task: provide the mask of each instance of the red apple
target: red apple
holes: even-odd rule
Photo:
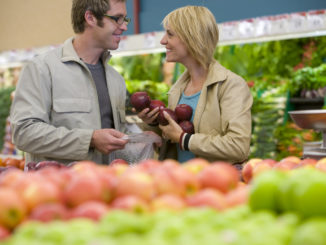
[[[163,102],[159,100],[151,100],[150,103],[149,107],[151,111],[152,110],[153,110],[158,107],[159,108],[165,108],[165,106],[164,102]]]
[[[150,102],[151,100],[147,92],[136,92],[132,94],[130,98],[130,101],[133,107],[139,112],[146,108],[148,108],[150,106]]]
[[[68,206],[73,207],[77,206],[82,203],[88,201],[98,201],[102,200],[103,188],[100,178],[96,175],[91,176],[90,174],[89,176],[79,175],[75,174],[71,180],[66,186],[63,191],[63,196],[65,201]]]
[[[120,209],[130,211],[136,213],[144,213],[149,211],[149,205],[145,200],[138,196],[130,195],[126,195],[128,196],[123,196],[115,198],[111,204],[111,208],[116,209]]]
[[[242,179],[243,179],[245,183],[249,183],[252,178],[252,172],[255,165],[263,160],[264,159],[257,158],[253,158],[249,160],[243,165],[243,167],[241,171]]]
[[[306,167],[310,167],[315,168],[315,164],[316,165],[318,160],[316,159],[310,158],[306,158],[302,160],[297,164],[298,165],[294,168]]]
[[[8,229],[5,227],[1,225],[0,226],[0,241],[2,241],[8,238],[9,238],[10,234],[11,234],[9,229]]]
[[[189,206],[194,207],[210,207],[219,210],[223,210],[227,207],[227,203],[225,197],[225,195],[219,191],[215,189],[214,189],[206,188],[208,189],[203,189],[197,193],[193,195],[188,197],[186,201]]]
[[[163,194],[165,195],[161,195],[153,199],[151,203],[151,210],[156,211],[162,210],[165,209],[169,210],[178,211],[183,209],[187,207],[185,200],[179,196],[178,195],[170,194]]]
[[[31,212],[28,218],[34,220],[42,221],[43,222],[49,222],[55,220],[65,220],[67,217],[68,210],[67,209],[62,203],[45,203],[47,204],[42,204],[35,207]]]
[[[176,166],[178,167],[172,168],[168,168],[166,169],[173,180],[182,192],[178,195],[183,196],[191,195],[195,193],[200,189],[201,185],[200,181],[197,177],[193,172],[189,171],[185,168],[184,168],[180,165]]]
[[[47,167],[53,167],[60,168],[64,166],[63,164],[56,161],[42,161],[38,163],[37,163],[35,167],[36,171],[37,170]]]
[[[153,177],[149,174],[144,171],[142,171],[138,169],[133,169],[131,168],[126,171],[120,175],[118,177],[116,186],[115,191],[115,195],[118,196],[134,195],[139,197],[145,200],[149,200],[153,198],[155,196],[156,192],[154,184]]]
[[[288,171],[293,169],[297,167],[298,165],[298,164],[292,161],[289,161],[283,160],[277,163],[273,166],[273,169],[275,169],[283,171]]]
[[[168,125],[168,121],[166,120],[163,112],[165,112],[169,114],[173,120],[177,122],[177,118],[175,112],[172,110],[168,108],[161,108],[158,115],[157,119],[159,124],[164,126]]]
[[[185,133],[193,134],[194,132],[194,126],[192,122],[190,121],[183,121],[179,122],[179,124],[182,129]]]
[[[190,106],[186,104],[178,104],[174,110],[177,117],[179,121],[189,121],[191,119],[193,111],[191,106]]]
[[[142,169],[147,172],[150,173],[151,173],[152,170],[156,168],[162,164],[161,161],[153,159],[146,159],[141,161],[134,167],[141,169]]]
[[[99,220],[105,215],[109,212],[109,207],[104,202],[94,201],[88,201],[83,203],[82,203],[77,206],[71,211],[70,218],[88,218],[97,221]]]
[[[241,205],[244,205],[248,203],[249,194],[250,188],[248,185],[238,185],[238,187],[236,189],[232,190],[226,194],[225,198],[229,208],[230,207]]]
[[[10,168],[0,174],[0,185],[1,187],[6,186],[14,186],[16,182],[17,182],[20,180],[25,178],[25,173],[19,169],[17,168]]]
[[[111,166],[117,164],[122,164],[129,165],[129,164],[126,160],[122,159],[118,158],[120,159],[114,159],[113,162],[112,160],[110,164]]]
[[[175,179],[171,174],[169,170],[161,166],[156,168],[151,171],[151,175],[153,176],[154,185],[158,195],[167,194],[173,194],[181,196],[185,195],[186,191],[184,186],[178,183]]]
[[[57,185],[52,182],[48,181],[44,177],[40,175],[35,172],[26,172],[24,178],[17,181],[13,187],[18,193],[22,199],[28,210],[31,210],[40,204],[57,202],[61,202],[62,198],[61,191]]]
[[[206,167],[210,165],[210,162],[202,158],[194,158],[187,161],[181,165],[182,167],[187,169],[189,171],[195,174],[199,173],[201,171]]]
[[[13,189],[5,187],[1,187],[0,190],[0,225],[6,227],[4,228],[12,229],[22,222],[26,215],[27,211],[26,207],[17,192]]]
[[[28,162],[27,164],[26,162],[25,169],[27,171],[37,170],[36,169],[37,162]]]
[[[289,156],[284,158],[280,161],[282,162],[283,161],[289,161],[293,162],[297,164],[299,164],[301,160],[299,157],[293,156]]]
[[[320,161],[319,159],[315,165],[315,168],[320,170],[324,172],[326,172],[326,158],[321,158]]]
[[[213,188],[222,192],[225,193],[235,188],[240,180],[240,174],[236,168],[229,163],[223,162],[213,162],[212,164],[206,167],[198,174],[198,178],[202,188]]]
[[[252,177],[254,177],[260,174],[265,171],[270,170],[274,167],[273,166],[277,164],[277,161],[276,161],[272,159],[265,159],[259,162],[253,167],[252,172]]]

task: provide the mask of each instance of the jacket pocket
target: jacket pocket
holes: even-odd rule
[[[81,112],[87,113],[91,111],[91,101],[87,99],[66,98],[65,98],[61,99],[54,99],[53,104],[53,110],[58,113]]]

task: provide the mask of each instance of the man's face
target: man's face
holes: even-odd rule
[[[104,49],[114,50],[118,48],[122,33],[127,30],[127,23],[125,22],[119,24],[114,20],[108,17],[104,16],[102,21],[104,25],[100,26],[96,26],[95,29],[94,38],[96,39],[99,46]],[[124,17],[127,15],[126,6],[125,2],[112,0],[110,2],[110,10],[105,13],[110,16],[119,17]]]

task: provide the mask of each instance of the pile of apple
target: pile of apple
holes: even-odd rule
[[[13,168],[17,168],[23,170],[25,165],[25,160],[23,159],[18,159],[13,157],[9,157],[3,158],[0,157],[0,173],[7,170],[8,169]]]
[[[109,165],[99,165],[89,161],[76,162],[69,167],[57,166],[53,164],[38,169],[25,172],[18,169],[10,169],[0,175],[0,230],[10,232],[22,223],[34,220],[46,222],[58,219],[65,220],[82,217],[98,220],[105,214],[111,210],[121,209],[133,212],[152,212],[164,209],[179,211],[189,207],[210,207],[220,211],[238,205],[247,203],[248,195],[248,187],[241,182],[239,171],[229,163],[223,162],[210,163],[203,159],[196,158],[181,165],[177,161],[171,160],[159,161],[151,159],[142,161],[136,165],[130,166],[123,163],[116,162]]]
[[[113,244],[152,245],[178,245],[182,244],[191,245],[196,245],[200,244],[207,245],[241,245],[246,244],[257,245],[261,244],[268,245],[299,245],[326,244],[324,243],[304,243],[308,238],[310,242],[315,238],[319,238],[325,234],[319,234],[304,232],[305,230],[319,227],[326,224],[326,222],[319,222],[319,224],[304,224],[303,229],[299,229],[301,225],[296,215],[292,214],[277,216],[272,213],[267,211],[259,212],[253,212],[246,206],[241,206],[221,212],[211,209],[189,209],[183,210],[177,213],[168,211],[138,214],[129,212],[115,211],[110,212],[106,215],[98,222],[92,222],[86,219],[76,219],[64,222],[60,221],[52,222],[46,224],[38,222],[31,222],[28,224],[20,226],[15,232],[3,245],[33,245],[37,244],[56,245],[82,245],[87,244],[100,245]]]
[[[310,167],[306,168],[301,167],[290,171],[283,171],[273,170],[264,172],[252,180],[249,201],[249,205],[254,210],[270,210],[279,213],[295,213],[304,218],[326,218],[326,173],[315,168]]]
[[[322,171],[326,172],[326,157],[319,160],[311,158],[300,159],[299,157],[295,156],[289,156],[284,158],[279,161],[273,159],[269,159],[253,158],[244,163],[241,173],[243,181],[246,183],[248,183],[255,177],[268,170],[273,170],[288,171],[300,168],[315,168]]]
[[[185,104],[178,104],[174,110],[167,108],[163,102],[159,100],[152,100],[146,92],[142,91],[140,92],[136,92],[131,95],[130,100],[133,107],[139,112],[149,107],[150,111],[158,107],[159,109],[159,113],[154,123],[157,123],[164,126],[168,124],[168,121],[166,120],[163,112],[168,113],[174,121],[178,122],[183,131],[190,134],[194,133],[194,128],[193,124],[190,120],[192,116],[193,110],[189,105]]]

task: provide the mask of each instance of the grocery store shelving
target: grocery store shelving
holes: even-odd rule
[[[227,45],[262,42],[319,36],[326,36],[326,10],[313,10],[315,11],[304,12],[262,17],[243,20],[230,22],[219,23],[220,35],[219,45]],[[128,56],[152,53],[165,52],[165,48],[159,43],[164,34],[164,31],[160,31],[133,35],[127,35],[122,37],[118,50],[112,51],[113,56]],[[4,68],[20,66],[26,61],[39,54],[56,47],[52,45],[38,48],[32,48],[25,50],[11,50],[0,53],[0,68]]]

